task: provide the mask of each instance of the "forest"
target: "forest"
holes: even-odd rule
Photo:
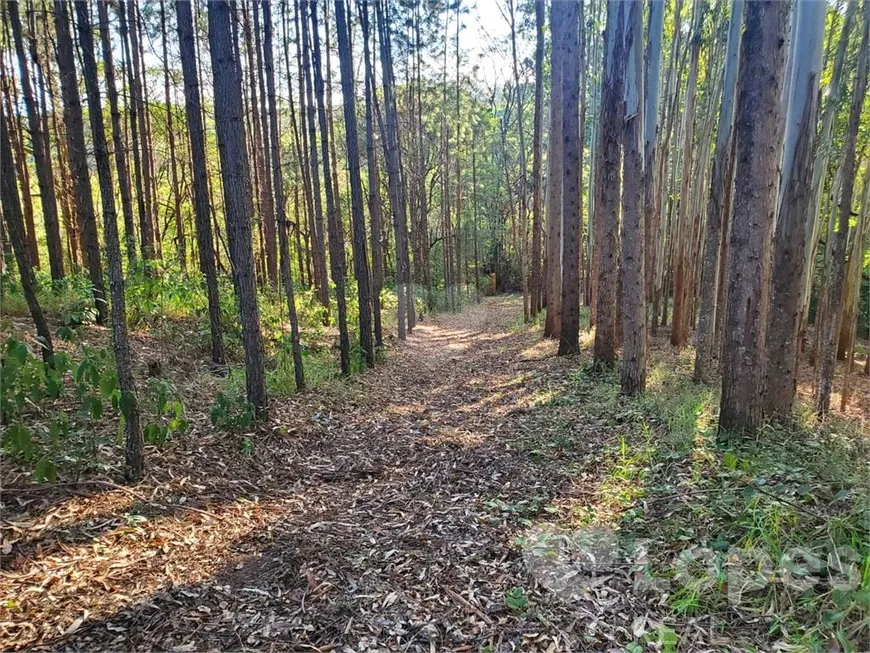
[[[660,651],[870,651],[870,232],[870,0],[3,0],[0,11],[0,649],[14,651]]]

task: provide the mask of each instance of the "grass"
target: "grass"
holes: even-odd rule
[[[692,350],[675,357],[670,347],[653,348],[646,394],[632,398],[621,397],[617,372],[581,369],[570,374],[563,384],[543,390],[535,402],[541,412],[536,424],[547,424],[527,444],[536,456],[564,448],[570,426],[585,421],[605,444],[566,472],[579,479],[597,478],[593,492],[587,486],[576,501],[560,502],[561,520],[578,528],[591,524],[606,524],[617,531],[624,542],[644,541],[650,549],[649,578],[663,580],[669,588],[663,597],[674,619],[711,617],[733,626],[760,619],[761,630],[745,627],[743,647],[777,644],[802,650],[822,650],[835,639],[843,651],[858,651],[870,635],[870,491],[866,469],[870,440],[858,424],[833,416],[819,424],[803,406],[796,411],[797,420],[791,427],[766,423],[756,439],[726,446],[716,440],[718,390],[691,382]]]

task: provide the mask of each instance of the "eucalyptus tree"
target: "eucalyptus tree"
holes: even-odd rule
[[[267,408],[267,397],[265,385],[264,356],[251,237],[253,208],[249,184],[248,160],[246,155],[242,95],[242,73],[238,57],[238,43],[233,33],[232,18],[236,3],[228,0],[211,0],[208,4],[208,30],[213,79],[215,124],[223,185],[225,222],[236,295],[238,301],[245,357],[246,389],[247,398],[259,414]]]
[[[97,324],[104,324],[108,316],[99,241],[85,144],[82,107],[79,92],[78,77],[75,66],[77,59],[70,30],[69,4],[64,0],[56,0],[54,6],[54,18],[58,68],[61,84],[66,132],[66,142],[74,191],[75,211],[83,245],[82,249],[95,303]]]
[[[61,238],[57,203],[54,185],[54,175],[50,156],[48,136],[31,83],[31,75],[24,46],[18,0],[8,0],[7,5],[7,13],[11,27],[19,68],[19,78],[25,107],[32,145],[31,149],[37,177],[48,251],[51,277],[56,281],[62,279],[64,275],[63,248]]]
[[[359,312],[360,344],[365,355],[366,364],[373,368],[375,363],[372,332],[370,274],[368,262],[364,216],[364,208],[358,146],[358,133],[349,30],[345,7],[345,0],[335,0],[335,10],[344,114],[345,129],[351,192],[351,205],[353,236],[353,253],[354,273],[357,283],[357,293]]]
[[[715,148],[706,213],[706,226],[698,303],[698,322],[695,340],[696,355],[694,369],[694,381],[709,383],[715,370],[719,355],[715,340],[717,312],[723,309],[718,303],[721,252],[727,233],[726,229],[734,171],[733,155],[734,108],[736,93],[744,8],[744,0],[734,0],[731,4],[731,12],[726,50],[722,98],[719,113]]]
[[[805,261],[806,233],[808,225],[805,216],[813,209],[812,182],[819,102],[818,96],[823,63],[822,58],[826,6],[823,1],[811,0],[797,3],[794,33],[795,51],[803,54],[795,58],[786,119],[780,200],[773,244],[773,265],[771,294],[767,333],[764,396],[764,415],[781,420],[790,420],[796,390],[799,334],[803,305],[803,280],[801,272]]]
[[[595,298],[595,336],[593,353],[595,364],[612,365],[616,358],[617,328],[617,279],[619,250],[618,243],[619,228],[618,221],[620,194],[620,149],[623,115],[623,81],[624,73],[623,13],[629,5],[619,0],[608,0],[599,128],[600,134],[594,165],[596,169],[594,233],[598,267],[597,294]]]
[[[127,328],[125,288],[122,265],[113,180],[100,96],[97,62],[89,13],[90,5],[84,0],[76,0],[75,6],[83,75],[86,89],[94,157],[96,165],[102,206],[103,227],[111,298],[112,334],[116,368],[125,435],[125,477],[128,482],[136,482],[142,479],[144,471],[143,443]]]
[[[187,128],[191,157],[193,204],[200,272],[203,276],[207,296],[211,345],[211,359],[213,364],[222,365],[226,362],[221,327],[221,315],[209,195],[209,185],[199,77],[196,62],[196,44],[191,3],[186,0],[176,0],[175,5],[180,54],[184,87]]]
[[[729,242],[723,354],[723,367],[719,425],[720,433],[753,432],[761,423],[761,399],[770,272],[769,244],[772,236],[783,129],[782,89],[785,65],[785,44],[789,9],[788,4],[777,0],[754,0],[746,5],[743,37],[741,46],[735,128],[735,180],[736,188]]]
[[[645,279],[643,199],[644,195],[643,104],[642,5],[636,1],[627,4],[624,37],[625,72],[624,77],[624,116],[622,214],[622,276],[623,352],[621,374],[621,389],[624,394],[632,395],[645,391],[646,373],[646,288]]]
[[[816,387],[815,406],[817,413],[822,416],[829,411],[842,313],[847,261],[847,249],[852,211],[853,195],[857,165],[856,154],[858,132],[867,87],[868,57],[870,50],[870,0],[864,0],[862,6],[863,20],[862,33],[845,137],[843,161],[840,173],[840,192],[838,200],[838,224],[834,233],[828,233],[832,243],[829,265],[827,290],[828,296],[827,309],[821,317],[819,328],[821,335],[819,357],[818,379]]]

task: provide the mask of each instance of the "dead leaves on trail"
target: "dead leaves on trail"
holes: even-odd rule
[[[541,343],[536,332],[513,329],[522,307],[514,297],[468,308],[463,315],[428,317],[376,370],[350,379],[340,390],[309,393],[274,403],[268,422],[255,433],[233,436],[211,430],[203,413],[190,415],[195,428],[183,440],[149,451],[149,478],[133,490],[94,484],[6,487],[3,498],[3,564],[0,573],[0,645],[3,649],[140,650],[321,650],[472,651],[618,649],[635,638],[639,614],[646,621],[651,609],[632,596],[630,575],[616,571],[568,602],[538,585],[527,569],[517,539],[530,523],[552,519],[546,508],[567,485],[566,465],[543,465],[524,443],[527,430],[544,426],[533,414],[552,377],[576,368],[577,362],[554,358],[555,343]],[[596,428],[578,425],[578,447],[558,454],[579,459],[596,448]],[[251,455],[241,453],[240,437],[253,440]]]

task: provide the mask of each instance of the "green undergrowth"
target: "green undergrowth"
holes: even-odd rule
[[[560,521],[579,529],[591,524],[613,527],[625,547],[636,548],[639,542],[649,553],[642,570],[649,586],[656,589],[675,620],[713,617],[722,629],[752,622],[756,625],[728,632],[726,638],[745,637],[744,647],[778,645],[790,650],[829,650],[835,640],[843,651],[861,651],[870,637],[870,496],[868,469],[870,438],[859,424],[834,416],[819,424],[805,405],[797,408],[793,425],[765,424],[754,439],[724,442],[717,438],[718,390],[691,382],[692,351],[676,355],[669,349],[653,349],[646,393],[630,399],[620,395],[617,371],[580,368],[561,384],[541,393],[537,401],[541,424],[552,418],[549,428],[538,430],[528,447],[531,458],[561,460],[557,453],[579,447],[584,434],[576,432],[576,423],[590,424],[602,444],[580,460],[565,458],[563,471],[571,478],[596,479],[593,495],[583,491],[577,499],[557,502]]]

